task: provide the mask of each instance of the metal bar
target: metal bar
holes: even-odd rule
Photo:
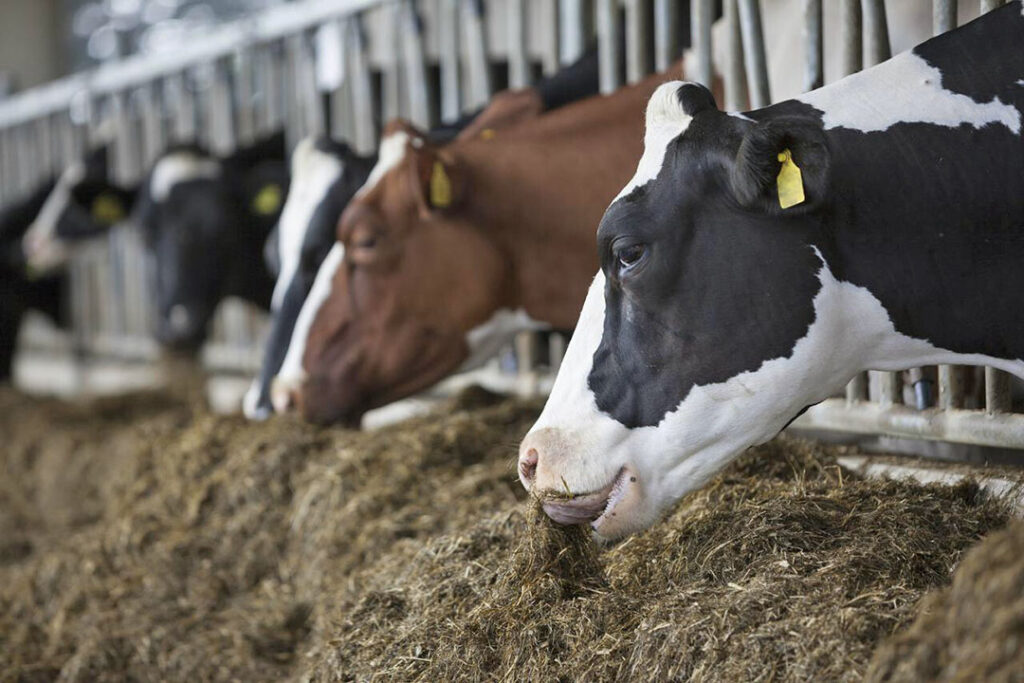
[[[626,79],[628,83],[636,83],[646,76],[650,71],[650,66],[648,58],[648,26],[650,22],[650,6],[647,0],[625,0],[626,58]]]
[[[485,17],[485,9],[482,0],[464,0],[462,17],[466,48],[467,70],[469,81],[467,108],[472,109],[485,106],[493,92],[488,57]]]
[[[79,90],[88,89],[96,95],[104,95],[140,86],[157,79],[229,56],[240,47],[269,42],[309,29],[337,17],[350,16],[379,4],[381,0],[307,0],[273,6],[204,35],[202,40],[192,41],[174,50],[156,55],[139,55],[108,63],[93,71],[65,78],[11,97],[0,103],[0,129],[63,109],[70,98]]]
[[[691,0],[691,43],[694,55],[694,70],[693,79],[709,88],[712,86],[713,73],[711,28],[713,16],[713,0]]]
[[[451,122],[457,119],[461,112],[460,62],[459,55],[460,40],[458,0],[440,0],[439,8],[438,35],[440,58],[441,118],[444,122]]]
[[[562,65],[570,64],[578,59],[583,53],[585,48],[584,29],[584,15],[583,0],[558,0],[558,27],[559,43],[558,48],[559,60]]]
[[[980,5],[980,9],[981,13],[985,13],[994,9],[995,9],[1003,4],[1004,0],[981,0]]]
[[[890,406],[899,402],[900,395],[899,390],[899,374],[891,372],[871,371],[868,373],[869,381],[869,396],[871,400],[882,406]]]
[[[674,0],[654,0],[654,49],[655,69],[660,72],[667,70],[672,63],[680,57],[679,32],[679,3]],[[727,6],[733,0],[726,0]]]
[[[758,0],[739,0],[739,14],[748,86],[750,92],[751,108],[759,108],[767,106],[771,101],[767,67],[767,59],[765,50],[760,9]]]
[[[725,108],[729,111],[738,111],[748,109],[748,103],[743,57],[743,48],[740,30],[738,0],[725,0],[723,9],[726,28],[726,56],[724,85],[725,89]]]
[[[597,20],[599,71],[599,82],[601,94],[610,94],[619,88],[622,82],[619,71],[620,57],[620,44],[619,37],[621,29],[616,0],[597,0]]]
[[[506,29],[508,44],[509,88],[517,89],[529,86],[532,80],[528,52],[526,0],[508,0],[507,5]]]
[[[937,407],[944,410],[952,410],[960,407],[960,398],[959,375],[955,366],[947,365],[940,365],[937,370],[938,378],[938,402]]]
[[[933,0],[933,33],[936,35],[949,31],[956,27],[957,23],[957,0]]]
[[[236,148],[235,132],[231,88],[230,65],[223,59],[212,65],[213,71],[205,104],[206,108],[205,115],[206,127],[209,133],[210,149],[220,155],[228,155]]]
[[[864,66],[868,67],[883,62],[891,57],[891,51],[884,0],[862,0],[862,11],[865,35],[864,56]]]
[[[804,74],[802,86],[804,91],[810,91],[822,87],[824,83],[823,54],[823,31],[822,4],[821,0],[803,0],[803,17],[804,21],[802,34],[804,55]]]
[[[171,136],[171,141],[175,143],[183,143],[192,141],[196,138],[195,121],[195,100],[193,94],[187,84],[187,75],[182,72],[170,76],[164,80],[164,105],[170,110]]]
[[[409,99],[409,116],[414,124],[423,128],[429,127],[432,122],[429,95],[427,91],[427,75],[424,55],[423,34],[423,25],[411,0],[406,0],[403,9],[402,35],[401,42],[404,60],[406,89]]]
[[[542,18],[542,23],[546,29],[541,33],[541,53],[542,71],[547,77],[558,71],[560,63],[560,50],[559,46],[560,34],[559,25],[560,13],[558,4],[559,0],[540,0],[537,6]]]
[[[353,118],[355,134],[352,143],[358,152],[368,154],[376,148],[377,142],[372,87],[368,56],[359,18],[355,17],[348,22],[348,37],[349,57],[346,61],[349,69],[348,79],[351,83]]]
[[[231,60],[231,68],[233,73],[232,84],[232,98],[235,115],[235,141],[237,145],[244,146],[253,142],[256,136],[255,68],[252,51],[245,49],[238,49]]]
[[[399,57],[396,50],[388,50],[382,70],[381,97],[381,107],[382,117],[385,122],[402,115],[401,96],[402,91],[400,82]],[[384,7],[384,17],[383,28],[385,39],[392,45],[397,45],[401,38],[398,32],[400,5],[393,4]]]
[[[865,434],[879,434],[901,437],[947,441],[997,447],[1024,448],[1024,415],[1015,413],[998,413],[990,416],[984,411],[948,410],[930,410],[920,411],[904,406],[883,407],[875,403],[865,402],[851,405],[842,399],[829,399],[812,407],[792,424],[796,428],[828,430]]]
[[[867,388],[866,375],[863,373],[858,373],[847,385],[845,389],[845,396],[848,403],[867,400]]]
[[[841,9],[840,34],[842,49],[841,73],[845,76],[861,70],[862,66],[862,18],[860,0],[840,0]]]
[[[1010,385],[1010,376],[1006,373],[986,366],[985,371],[985,402],[987,414],[991,416],[1000,413],[1006,413],[1011,410],[1012,404]]]

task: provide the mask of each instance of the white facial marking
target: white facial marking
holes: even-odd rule
[[[356,196],[360,196],[371,189],[391,170],[398,165],[405,155],[407,145],[411,138],[405,131],[399,131],[383,138],[378,151],[378,160],[363,186],[358,192]]]
[[[85,179],[86,169],[83,163],[75,162],[66,169],[58,179],[53,189],[45,201],[39,213],[22,238],[22,248],[30,268],[37,271],[51,271],[66,262],[70,252],[56,236],[57,224],[72,200],[71,189]]]
[[[344,260],[344,246],[340,243],[335,243],[318,272],[311,290],[297,318],[295,327],[282,366],[272,385],[271,393],[276,412],[284,412],[288,408],[285,392],[289,389],[299,387],[305,380],[306,374],[302,362],[310,330],[319,310],[330,295],[334,276]],[[400,131],[384,138],[380,144],[378,160],[367,180],[355,196],[360,196],[371,189],[393,168],[404,158],[409,137],[407,133]]]
[[[722,467],[748,447],[769,440],[802,408],[837,393],[855,373],[869,369],[895,371],[910,367],[937,364],[989,365],[1024,377],[1024,362],[993,358],[978,354],[958,354],[897,332],[884,306],[868,289],[835,279],[824,260],[819,275],[822,287],[814,299],[815,319],[788,357],[765,360],[757,370],[745,372],[720,383],[694,387],[684,399],[655,426],[628,429],[599,410],[588,383],[594,353],[601,342],[604,326],[604,277],[599,273],[593,283],[545,409],[528,436],[544,437],[542,429],[551,432],[542,442],[552,449],[541,456],[556,462],[554,487],[564,484],[579,492],[598,490],[607,485],[624,466],[637,473],[646,495],[639,507],[611,522],[613,536],[650,525],[675,500],[706,483]],[[546,482],[537,481],[537,486],[551,485],[551,472]]]
[[[192,180],[203,179],[214,179],[219,177],[221,168],[217,161],[191,151],[181,151],[170,153],[158,160],[152,171],[150,183],[150,194],[152,199],[157,202],[166,201],[175,185]]]
[[[321,307],[330,295],[333,278],[344,260],[344,246],[340,243],[335,243],[319,269],[309,294],[296,320],[290,343],[275,383],[296,387],[305,380],[305,372],[302,366],[302,359],[304,355],[310,329]]]
[[[550,329],[548,324],[533,319],[522,309],[513,310],[507,309],[498,309],[488,321],[472,329],[467,333],[466,338],[470,353],[458,372],[464,372],[480,367],[493,357],[520,332]]]
[[[833,84],[795,98],[823,112],[824,129],[844,128],[866,132],[883,131],[898,123],[925,123],[953,128],[966,123],[978,128],[993,123],[1003,125],[1017,135],[1021,130],[1021,114],[1015,107],[1001,102],[998,97],[987,103],[979,103],[965,95],[942,88],[942,73],[914,52],[908,51],[872,68],[853,74]]]
[[[313,139],[307,137],[298,144],[292,156],[290,189],[280,217],[278,235],[280,270],[272,297],[272,310],[278,310],[300,264],[302,248],[312,217],[317,209],[323,202],[332,186],[341,176],[344,170],[343,162],[335,156],[316,149]]]
[[[634,176],[615,198],[613,202],[627,195],[636,188],[656,178],[661,169],[668,144],[686,130],[692,118],[683,109],[676,92],[684,83],[680,81],[670,81],[659,86],[652,95],[647,107],[646,116],[645,148]]]

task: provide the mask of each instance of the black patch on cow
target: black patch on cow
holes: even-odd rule
[[[1024,357],[1024,300],[1024,137],[1001,124],[947,127],[924,123],[898,123],[883,131],[865,133],[841,128],[821,131],[821,113],[805,103],[787,102],[748,114],[753,122],[713,112],[698,114],[684,134],[670,145],[659,176],[609,207],[599,230],[599,249],[606,280],[605,328],[587,381],[601,410],[629,428],[656,425],[697,386],[719,383],[775,358],[788,357],[814,319],[813,298],[819,289],[817,248],[835,277],[865,288],[881,301],[898,332],[958,353],[1017,359]],[[995,97],[1024,113],[1024,23],[1019,2],[989,14],[960,31],[929,41],[916,52],[941,71],[943,87],[986,103]],[[808,205],[785,211],[772,204],[772,146],[791,146],[807,187]],[[617,250],[632,244],[646,245],[646,251],[631,269],[617,265]],[[792,132],[787,139],[774,134],[775,127]],[[744,142],[754,141],[754,152],[741,151]],[[797,152],[808,143],[813,154]]]

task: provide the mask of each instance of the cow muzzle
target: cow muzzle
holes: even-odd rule
[[[280,414],[285,414],[296,410],[298,406],[298,400],[305,378],[279,375],[272,379],[270,393],[272,406],[275,413]]]
[[[581,464],[558,448],[560,438],[547,438],[555,435],[540,433],[528,435],[521,448],[518,467],[520,480],[540,501],[544,511],[555,523],[565,525],[589,524],[601,537],[612,538],[627,534],[637,528],[637,519],[643,507],[644,490],[636,470],[628,464],[622,466],[598,488],[576,489],[571,482],[584,479]]]

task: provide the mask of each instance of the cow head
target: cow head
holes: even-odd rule
[[[375,160],[357,155],[347,145],[324,138],[307,138],[298,143],[292,157],[290,190],[277,227],[268,241],[267,253],[274,253],[277,275],[271,306],[271,323],[260,373],[254,380],[243,402],[244,413],[251,419],[264,419],[273,412],[270,391],[271,380],[280,370],[302,306],[309,294],[318,271],[335,241],[335,232],[341,213],[367,178]]]
[[[221,164],[198,151],[182,149],[169,152],[156,162],[149,176],[148,185],[137,210],[136,221],[142,230],[153,268],[153,280],[157,304],[156,338],[167,348],[193,352],[205,341],[207,327],[221,295],[231,257],[229,236],[230,198],[222,181]]]
[[[292,343],[273,392],[276,406],[285,407],[293,396],[308,420],[356,423],[364,412],[428,387],[466,363],[479,340],[481,327],[510,302],[510,265],[502,250],[480,225],[465,168],[452,147],[435,147],[407,123],[392,123],[382,143],[379,161],[367,182],[343,213],[337,232],[337,242],[324,263],[298,321]]]
[[[101,147],[94,150],[81,161],[73,163],[61,175],[21,241],[27,267],[35,273],[51,272],[66,265],[76,243],[102,234],[126,217],[135,199],[135,191],[112,184],[108,179],[107,147]]]
[[[813,121],[785,117],[763,122],[719,112],[710,93],[702,86],[677,82],[660,86],[648,105],[644,152],[635,176],[608,208],[597,232],[601,268],[589,291],[576,330],[543,413],[520,446],[519,469],[523,483],[541,497],[551,518],[564,523],[589,522],[602,537],[618,537],[650,525],[672,502],[701,485],[743,449],[770,439],[805,408],[841,388],[858,368],[847,339],[841,291],[822,260],[831,251],[827,225],[830,155],[821,130]],[[787,150],[802,174],[803,202],[785,209],[780,206],[778,179]]]

